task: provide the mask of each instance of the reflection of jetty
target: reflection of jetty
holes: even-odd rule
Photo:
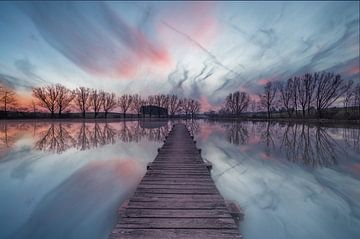
[[[186,128],[183,124],[177,124],[172,129],[154,161],[148,166],[148,170],[134,194],[120,210],[120,219],[111,234],[110,238],[188,238],[240,238],[238,226],[232,215],[236,214],[236,209],[234,212],[225,204],[224,200],[214,185],[209,172],[210,166],[203,161],[200,153]]]

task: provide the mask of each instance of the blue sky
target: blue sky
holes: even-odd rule
[[[260,92],[264,83],[276,80],[285,80],[289,77],[311,71],[327,70],[342,74],[345,79],[359,81],[359,2],[340,2],[67,2],[0,2],[0,83],[13,87],[23,95],[30,95],[32,86],[56,83],[61,83],[71,88],[82,86],[99,88],[117,93],[140,93],[144,95],[159,93],[175,93],[181,96],[192,97],[200,100],[204,110],[220,105],[227,94],[236,90],[245,90],[253,94]]]

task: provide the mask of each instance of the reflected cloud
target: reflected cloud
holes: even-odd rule
[[[132,159],[114,158],[116,159],[94,161],[81,168],[50,191],[39,201],[28,219],[15,233],[12,238],[100,238],[110,232],[116,220],[116,209],[121,203],[136,186],[142,176],[144,169],[136,160]]]

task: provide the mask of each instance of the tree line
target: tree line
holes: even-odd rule
[[[360,116],[360,82],[346,81],[338,74],[327,72],[316,72],[292,77],[285,81],[281,81],[267,82],[264,87],[263,92],[259,94],[256,98],[251,99],[250,95],[246,92],[237,91],[228,95],[225,99],[224,106],[219,112],[220,115],[231,115],[239,118],[241,113],[248,112],[266,111],[267,118],[271,118],[273,112],[286,112],[288,118],[309,118],[314,117],[319,118],[323,118],[325,111],[336,103],[342,103],[347,114],[349,108]]]
[[[79,87],[73,90],[59,84],[37,87],[32,88],[33,101],[32,102],[32,111],[36,113],[36,107],[40,107],[49,112],[51,118],[61,118],[65,112],[80,112],[84,119],[87,113],[93,113],[94,118],[98,118],[100,111],[106,119],[109,113],[117,110],[121,112],[125,119],[127,112],[132,112],[140,116],[142,106],[155,106],[165,108],[171,117],[179,114],[183,114],[187,117],[193,118],[196,114],[200,112],[200,104],[197,100],[189,98],[182,98],[175,95],[163,94],[151,95],[145,98],[138,94],[125,94],[118,96],[114,93],[101,90],[84,87]],[[13,110],[17,109],[15,92],[4,87],[2,87],[0,92],[4,92],[0,98],[3,108],[6,117],[9,109]],[[20,108],[24,111],[29,111],[29,109]],[[8,108],[11,103],[12,108]]]

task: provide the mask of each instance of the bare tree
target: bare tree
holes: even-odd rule
[[[237,91],[233,93],[230,93],[226,98],[226,106],[232,114],[233,114],[237,117],[239,117],[241,112],[243,112],[248,106],[250,99],[249,95],[245,92],[241,92]]]
[[[169,95],[165,95],[163,94],[159,97],[161,97],[161,107],[168,109],[169,105],[169,101],[170,97]]]
[[[36,103],[33,99],[31,102],[31,108],[32,108],[34,115],[36,112]]]
[[[271,116],[271,108],[273,105],[276,95],[277,89],[273,84],[272,82],[268,82],[265,86],[264,89],[264,93],[263,93],[259,95],[260,99],[260,104],[264,107],[266,108],[268,118],[272,117]]]
[[[354,88],[354,108],[357,108],[358,110],[358,114],[360,117],[360,83],[358,83]]]
[[[318,80],[312,74],[308,73],[297,79],[299,80],[298,81],[298,85],[297,89],[298,95],[298,101],[301,107],[302,113],[302,117],[305,118],[306,107],[308,110],[308,115],[310,115],[310,107],[313,101],[314,92],[316,84],[316,80]]]
[[[183,110],[184,100],[184,98],[179,98],[178,101],[178,106],[175,112],[177,114],[181,114]]]
[[[333,73],[329,73],[324,72],[320,73],[315,73],[313,78],[316,78],[317,83],[317,87],[315,91],[315,104],[318,114],[318,118],[322,118],[323,114],[323,110],[327,108],[332,105],[335,101],[347,91],[349,87],[349,84],[346,84],[340,75],[336,75]]]
[[[122,109],[124,118],[126,117],[126,113],[130,107],[132,103],[132,95],[126,94],[125,94],[121,96],[118,101],[120,108]]]
[[[142,100],[141,96],[138,94],[134,94],[132,97],[132,103],[130,107],[132,111],[133,110],[136,114],[137,112],[138,118],[140,115],[141,105],[142,107],[145,103],[144,100]]]
[[[296,117],[298,114],[298,110],[297,112],[298,106],[298,91],[300,78],[299,77],[295,77],[293,78],[292,91],[293,91],[292,94],[292,103]]]
[[[191,118],[194,118],[197,113],[199,113],[200,109],[200,103],[198,101],[191,99],[189,101],[188,99],[189,109],[189,110],[191,114]]]
[[[4,112],[4,117],[7,118],[7,114],[9,109],[9,107],[13,107],[15,106],[17,101],[16,100],[16,96],[14,91],[6,87],[2,86],[0,86],[0,101],[2,105]]]
[[[159,95],[150,96],[150,99],[152,99],[154,105],[158,107],[162,107],[167,109],[168,107],[169,102],[169,98],[168,96],[163,94],[159,94]],[[160,109],[158,109],[158,117],[160,117],[160,113],[161,113]]]
[[[252,101],[251,98],[249,104],[251,112],[253,112],[253,113],[257,111],[257,104],[256,100],[253,99]]]
[[[182,105],[182,109],[185,114],[186,118],[187,118],[190,113],[191,104],[191,100],[187,98],[186,98],[184,99],[183,100]]]
[[[155,100],[154,96],[148,96],[147,101],[146,99],[146,104],[149,105],[155,105]]]
[[[33,95],[38,101],[39,106],[40,106],[48,110],[49,110],[52,119],[54,117],[54,113],[57,108],[57,104],[58,92],[56,89],[56,86],[52,85],[48,85],[50,86],[41,87],[37,87],[33,88]]]
[[[116,95],[114,93],[110,93],[102,91],[100,94],[101,98],[101,104],[103,108],[105,116],[106,119],[108,114],[108,113],[116,107],[117,103],[116,99]]]
[[[76,105],[82,113],[83,118],[85,118],[86,113],[90,107],[90,89],[88,88],[82,87],[78,87],[75,92],[75,101]]]
[[[291,101],[293,94],[293,79],[291,78],[289,79],[288,79],[286,83],[280,82],[279,81],[280,99],[282,105],[286,110],[288,112],[288,116],[291,117],[292,115],[292,101]]]
[[[60,84],[56,84],[55,87],[56,93],[57,91],[56,106],[58,110],[58,116],[61,117],[62,112],[66,110],[71,104],[71,103],[75,96],[75,92],[71,90]]]
[[[94,113],[94,118],[96,118],[101,108],[102,101],[101,92],[95,89],[92,89],[90,95],[90,100],[89,98],[90,103],[90,107],[93,109]]]
[[[343,103],[344,109],[345,107],[345,112],[348,113],[348,107],[353,103],[353,99],[355,95],[355,88],[352,88],[352,84],[354,82],[350,81],[352,82],[348,84],[351,84],[351,85],[347,90],[344,95]]]
[[[171,116],[174,116],[176,112],[178,112],[181,107],[182,102],[176,95],[172,95],[170,96],[169,97],[169,109],[168,109]]]

